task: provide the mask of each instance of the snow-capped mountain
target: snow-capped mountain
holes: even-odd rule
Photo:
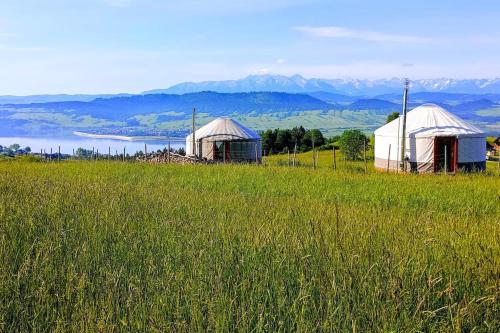
[[[155,94],[159,93],[178,94],[205,91],[211,91],[225,93],[262,91],[296,93],[325,92],[342,94],[354,96],[374,96],[401,92],[404,79],[396,78],[372,80],[354,79],[325,79],[315,78],[307,79],[299,75],[289,77],[281,75],[251,75],[239,80],[192,82],[180,83],[169,88],[144,92],[144,94]],[[411,92],[439,92],[475,94],[500,93],[500,78],[492,79],[459,79],[439,78],[441,79],[411,80]]]

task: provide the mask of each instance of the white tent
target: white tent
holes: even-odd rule
[[[435,172],[444,170],[445,165],[448,172],[454,172],[460,169],[469,170],[484,170],[486,152],[485,133],[477,128],[435,104],[424,104],[407,113],[405,144],[405,151],[404,155],[407,162],[407,171],[422,172]],[[388,169],[394,171],[400,169],[401,160],[403,116],[381,127],[375,131],[375,167],[381,169]]]
[[[218,118],[195,131],[195,150],[193,153],[193,139],[191,134],[186,137],[186,154],[190,156],[211,160],[238,161],[260,161],[261,157],[261,138],[257,133],[234,120],[229,118]]]

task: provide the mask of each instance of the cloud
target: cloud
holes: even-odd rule
[[[319,27],[305,26],[297,26],[292,29],[317,37],[328,38],[337,38],[354,39],[372,42],[401,43],[426,43],[431,41],[425,38],[413,36],[404,35],[388,34],[374,31],[349,29],[344,27],[334,26],[323,26]]]
[[[276,60],[276,63],[281,65],[282,64],[286,63],[286,59],[280,58]]]

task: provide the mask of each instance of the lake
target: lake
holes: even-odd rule
[[[110,147],[111,153],[115,155],[115,152],[122,153],[125,147],[127,154],[133,154],[139,151],[144,151],[144,145],[147,144],[148,152],[162,150],[168,146],[168,141],[156,141],[152,140],[140,141],[128,141],[108,139],[98,139],[73,136],[71,137],[0,137],[0,145],[7,146],[17,143],[23,148],[29,146],[33,153],[39,153],[40,149],[44,149],[49,154],[51,147],[54,153],[58,151],[58,147],[61,146],[61,153],[68,154],[72,154],[74,148],[75,152],[79,147],[89,150],[95,149],[103,154],[107,154]],[[170,145],[172,149],[185,148],[185,142],[179,141],[172,141]]]

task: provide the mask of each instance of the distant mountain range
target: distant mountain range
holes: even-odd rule
[[[307,79],[299,75],[295,75],[290,77],[281,75],[252,75],[239,80],[194,82],[189,82],[177,84],[169,88],[146,91],[142,94],[181,94],[205,91],[211,91],[225,93],[265,91],[272,92],[305,93],[319,92],[332,93],[350,96],[368,96],[373,97],[378,95],[400,93],[403,85],[403,79],[397,78],[372,80],[354,79],[323,79],[317,78]],[[439,78],[441,79],[411,80],[411,92],[439,92],[469,94],[500,94],[500,78],[492,79],[459,79]]]
[[[75,131],[91,131],[106,134],[134,135],[134,133],[156,133],[162,130],[184,134],[189,131],[192,108],[196,107],[198,121],[203,124],[216,117],[227,116],[236,118],[253,128],[261,130],[273,127],[287,127],[301,125],[310,128],[319,128],[328,133],[337,133],[347,128],[360,128],[370,132],[382,124],[389,113],[402,110],[400,93],[379,95],[375,97],[351,96],[328,92],[303,93],[295,94],[276,92],[228,93],[206,92],[180,94],[147,94],[104,98],[100,97],[87,101],[65,101],[17,104],[13,103],[0,105],[0,133],[7,136],[26,135],[67,135]],[[492,133],[500,133],[500,94],[485,94],[481,95],[432,92],[421,92],[410,94],[410,108],[429,102],[437,103],[452,112]]]
[[[236,118],[253,128],[259,130],[300,125],[311,128],[319,128],[330,134],[338,133],[348,128],[359,128],[369,132],[382,125],[389,113],[402,111],[402,79],[367,80],[317,79],[306,79],[299,75],[289,77],[277,75],[254,75],[240,80],[191,83],[182,83],[166,89],[147,91],[141,94],[93,95],[53,95],[21,96],[0,96],[0,136],[33,135],[67,135],[75,131],[87,131],[131,135],[135,133],[156,133],[162,130],[182,135],[189,131],[192,108],[196,106],[199,124],[206,123],[215,117],[228,116]],[[482,80],[465,80],[435,79],[412,81],[409,99],[410,108],[429,102],[438,104],[496,136],[500,131],[500,79]]]

